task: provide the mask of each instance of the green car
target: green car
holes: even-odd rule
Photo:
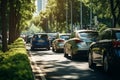
[[[88,58],[88,51],[91,43],[95,41],[97,36],[98,36],[98,32],[93,30],[77,30],[72,33],[71,34],[70,39],[65,42],[64,47],[64,56],[66,57],[70,57],[72,59],[76,58],[76,57],[84,59],[82,58]]]

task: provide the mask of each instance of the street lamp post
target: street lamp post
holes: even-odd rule
[[[67,28],[66,32],[68,32],[68,0],[66,0],[66,30]]]
[[[80,24],[81,24],[80,28],[82,29],[83,28],[82,25],[82,0],[80,3]]]
[[[92,0],[90,0],[90,28],[92,28],[92,16],[93,18],[92,13]]]
[[[73,17],[72,8],[72,0],[71,1],[71,33],[73,30],[73,19],[72,21]]]

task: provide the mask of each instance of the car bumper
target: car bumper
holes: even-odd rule
[[[48,45],[33,45],[30,47],[35,48],[48,48],[50,46]]]
[[[79,57],[88,58],[88,50],[78,50],[77,52],[76,50],[76,55]]]

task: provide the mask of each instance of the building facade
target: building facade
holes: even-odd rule
[[[37,12],[39,12],[46,9],[47,1],[48,0],[36,0],[36,6],[37,10],[36,8]]]

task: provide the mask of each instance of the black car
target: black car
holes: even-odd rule
[[[90,46],[89,51],[89,58],[88,63],[89,61],[89,67],[91,68],[93,68],[98,65],[95,64],[99,64],[103,66],[103,70],[106,72],[109,72],[114,71],[112,70],[118,67],[120,67],[120,28],[109,28],[103,31],[103,32],[99,34],[98,39],[95,43],[94,41]]]

